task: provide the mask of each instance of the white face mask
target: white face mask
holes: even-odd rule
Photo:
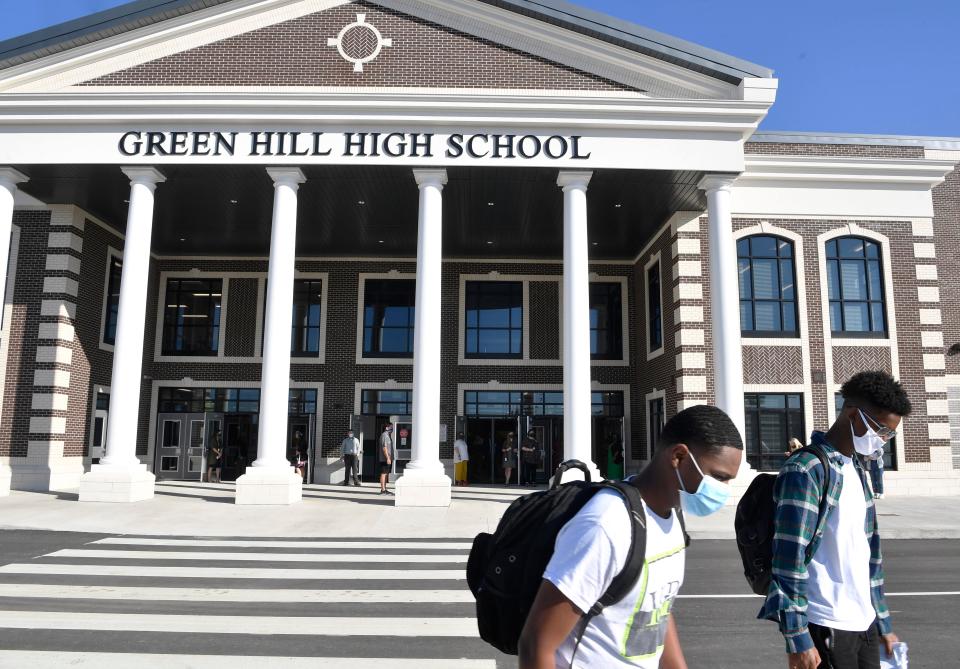
[[[866,427],[866,431],[864,435],[858,437],[855,432],[852,419],[850,422],[852,441],[856,452],[865,457],[869,457],[884,450],[885,441],[878,435],[862,412],[858,410],[860,414],[861,419]]]

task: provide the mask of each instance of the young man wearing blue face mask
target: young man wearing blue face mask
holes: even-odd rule
[[[883,590],[883,572],[876,514],[870,489],[867,485],[862,458],[876,457],[896,434],[903,418],[911,413],[911,404],[901,385],[885,372],[861,372],[842,385],[843,407],[828,433],[815,432],[811,440],[825,452],[830,465],[826,472],[817,455],[805,450],[793,455],[782,468],[774,488],[776,508],[772,579],[767,599],[759,617],[777,621],[786,641],[788,669],[880,669],[880,643],[889,654],[898,639],[893,633]],[[820,518],[819,507],[825,488],[827,503],[826,518]]]
[[[621,495],[612,491],[599,491],[558,534],[553,555],[520,638],[520,669],[547,669],[577,667],[687,669],[671,610],[684,576],[685,538],[675,510],[682,503],[687,514],[708,515],[722,508],[729,494],[729,481],[738,474],[744,448],[738,430],[726,414],[713,406],[694,406],[679,413],[666,424],[649,465],[630,482],[639,489],[643,500],[646,530],[646,562],[642,576],[623,600],[605,608],[601,614],[590,619],[578,645],[582,617],[593,607],[625,565],[631,542],[631,520]]]

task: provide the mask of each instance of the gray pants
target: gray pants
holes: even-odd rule
[[[355,483],[359,482],[358,475],[359,477],[358,456],[356,455],[344,455],[345,470],[344,479],[344,484],[348,484],[351,480]]]

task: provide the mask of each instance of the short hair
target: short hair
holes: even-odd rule
[[[889,374],[883,371],[865,371],[852,376],[840,389],[845,402],[864,402],[875,408],[903,417],[908,416],[912,410],[912,405],[903,386]]]
[[[738,429],[728,415],[717,407],[706,405],[698,405],[688,408],[673,416],[665,425],[658,440],[658,449],[681,443],[706,451],[718,451],[725,447],[731,447],[743,451],[743,442]]]

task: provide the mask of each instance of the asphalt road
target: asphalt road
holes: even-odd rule
[[[53,654],[29,656],[33,668],[65,666],[108,667],[97,653],[125,653],[122,666],[153,667],[146,660],[158,653],[262,658],[249,666],[272,666],[268,658],[293,658],[329,669],[349,666],[366,669],[352,658],[375,658],[376,666],[397,668],[402,657],[418,669],[514,667],[515,659],[498,654],[472,635],[473,606],[461,577],[428,570],[463,569],[464,544],[389,544],[363,550],[370,562],[354,566],[338,555],[361,553],[349,545],[327,546],[211,547],[200,540],[184,539],[185,546],[115,545],[120,540],[102,535],[25,531],[0,531],[0,667],[24,666],[25,657],[8,651],[49,651]],[[733,542],[700,540],[689,548],[685,584],[674,610],[688,663],[692,668],[726,669],[786,667],[783,645],[775,624],[755,619],[761,599],[749,596]],[[894,540],[884,542],[888,597],[896,632],[910,645],[912,669],[938,669],[958,666],[956,632],[960,627],[959,540]],[[268,634],[260,625],[283,617],[336,618],[353,632],[346,634],[300,622]],[[182,589],[183,595],[143,601],[117,593],[125,589]],[[254,570],[237,578],[193,578],[185,572],[218,566],[224,569]],[[110,628],[112,614],[144,618],[140,631]],[[220,616],[240,616],[229,629],[203,633],[200,627],[218,622]],[[383,594],[400,589],[418,594],[410,601],[383,603]],[[437,620],[437,626],[396,634],[390,631],[425,619]],[[397,582],[368,570],[386,567],[404,570]],[[324,603],[311,593],[352,592],[347,598]],[[198,630],[165,628],[166,621],[178,616]],[[289,578],[291,569],[327,570],[305,578]],[[53,612],[48,625],[28,618],[37,612]],[[460,626],[441,633],[443,619],[461,619]],[[296,555],[309,554],[321,562],[305,564]],[[427,561],[449,560],[451,564],[417,564],[420,557]],[[272,550],[294,563],[276,563]],[[85,620],[85,616],[104,615],[101,624]],[[76,549],[101,551],[85,558]],[[412,557],[409,564],[397,564],[403,554]],[[230,600],[238,593],[249,602]],[[387,619],[394,628],[379,627]]]

